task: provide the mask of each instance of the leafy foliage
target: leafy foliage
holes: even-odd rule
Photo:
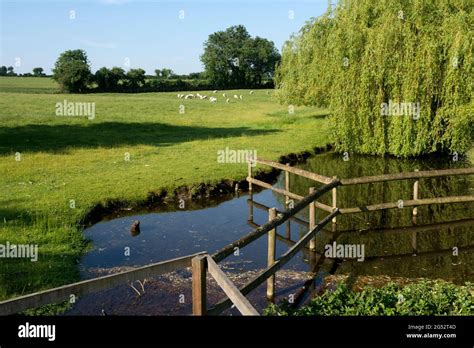
[[[293,36],[284,46],[281,63],[277,70],[276,79],[279,99],[284,102],[296,104],[330,106],[332,114],[333,137],[338,150],[372,154],[390,154],[405,157],[442,151],[465,153],[471,147],[474,133],[473,70],[474,3],[469,0],[415,0],[411,1],[391,0],[376,2],[369,0],[340,0],[336,7],[320,17],[307,22],[298,35]],[[421,112],[418,119],[409,116],[382,116],[381,105],[391,101],[398,103],[419,103]]]
[[[56,62],[53,71],[53,79],[58,82],[62,90],[65,90],[69,92],[84,92],[87,88],[87,86],[92,77],[86,52],[83,50],[69,50],[62,53]]]
[[[464,287],[441,281],[420,281],[420,282],[408,285],[397,285],[392,283],[380,288],[368,287],[359,292],[352,291],[342,283],[333,291],[328,291],[312,300],[308,305],[300,309],[291,309],[287,302],[279,306],[272,305],[265,310],[265,315],[295,315],[299,316],[314,315],[440,315],[474,315],[474,287],[473,283],[466,283]]]
[[[208,39],[204,44],[204,52],[200,59],[205,67],[205,71],[208,78],[216,87],[242,87],[257,86],[261,85],[264,79],[272,79],[276,63],[280,60],[280,55],[272,42],[266,39],[258,37],[252,38],[243,25],[228,27],[225,31],[219,31],[210,35]]]

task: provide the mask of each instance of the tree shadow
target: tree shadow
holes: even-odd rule
[[[107,122],[84,125],[42,125],[38,124],[13,127],[0,127],[0,154],[16,152],[43,152],[62,153],[66,152],[71,148],[86,148],[109,147],[128,145],[168,146],[180,143],[202,139],[225,138],[243,136],[254,136],[280,132],[276,129],[252,129],[248,127],[222,128],[218,127],[214,128],[190,126],[182,126],[159,123],[133,123]]]

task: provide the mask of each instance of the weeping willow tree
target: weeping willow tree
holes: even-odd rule
[[[292,36],[284,45],[281,63],[276,72],[277,95],[280,101],[293,104],[325,106],[330,108],[333,139],[338,150],[370,154],[391,154],[402,157],[414,156],[436,152],[449,152],[466,153],[472,145],[474,130],[473,75],[474,2],[470,0],[340,0],[334,9],[330,8],[325,14],[306,23],[297,35]]]

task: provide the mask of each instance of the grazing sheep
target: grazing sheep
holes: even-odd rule
[[[252,90],[248,93],[253,94],[255,92]]]
[[[239,97],[236,95],[234,95],[234,99],[238,99]]]
[[[208,98],[208,97],[204,95],[200,98],[203,100]]]
[[[185,99],[193,99],[195,97],[194,94],[187,94],[185,97]]]
[[[223,97],[225,98],[226,97],[226,93],[223,93]]]
[[[213,97],[212,97],[208,100],[212,103],[216,103],[217,102],[217,98]]]
[[[229,103],[230,101],[230,99],[228,97],[226,100],[226,103]]]
[[[214,90],[213,93],[217,93],[217,90]]]
[[[243,96],[241,95],[239,95],[239,99],[242,100],[243,98]]]

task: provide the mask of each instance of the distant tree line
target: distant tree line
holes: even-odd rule
[[[1,66],[0,69],[0,76],[30,76],[41,77],[45,77],[46,75],[44,72],[43,68],[39,67],[34,68],[31,73],[18,74],[14,72],[14,68],[11,66],[7,67],[5,66]]]
[[[103,67],[92,73],[86,52],[82,50],[69,50],[62,53],[57,60],[53,69],[53,79],[58,82],[62,90],[75,93],[87,92],[135,92],[196,90],[220,88],[273,88],[273,75],[277,64],[280,60],[280,56],[272,41],[258,37],[252,38],[247,31],[244,26],[233,26],[224,31],[213,33],[204,44],[204,52],[201,59],[205,67],[205,72],[196,72],[185,75],[177,75],[170,68],[155,69],[155,75],[147,75],[144,69],[134,68],[127,71],[119,67]]]

